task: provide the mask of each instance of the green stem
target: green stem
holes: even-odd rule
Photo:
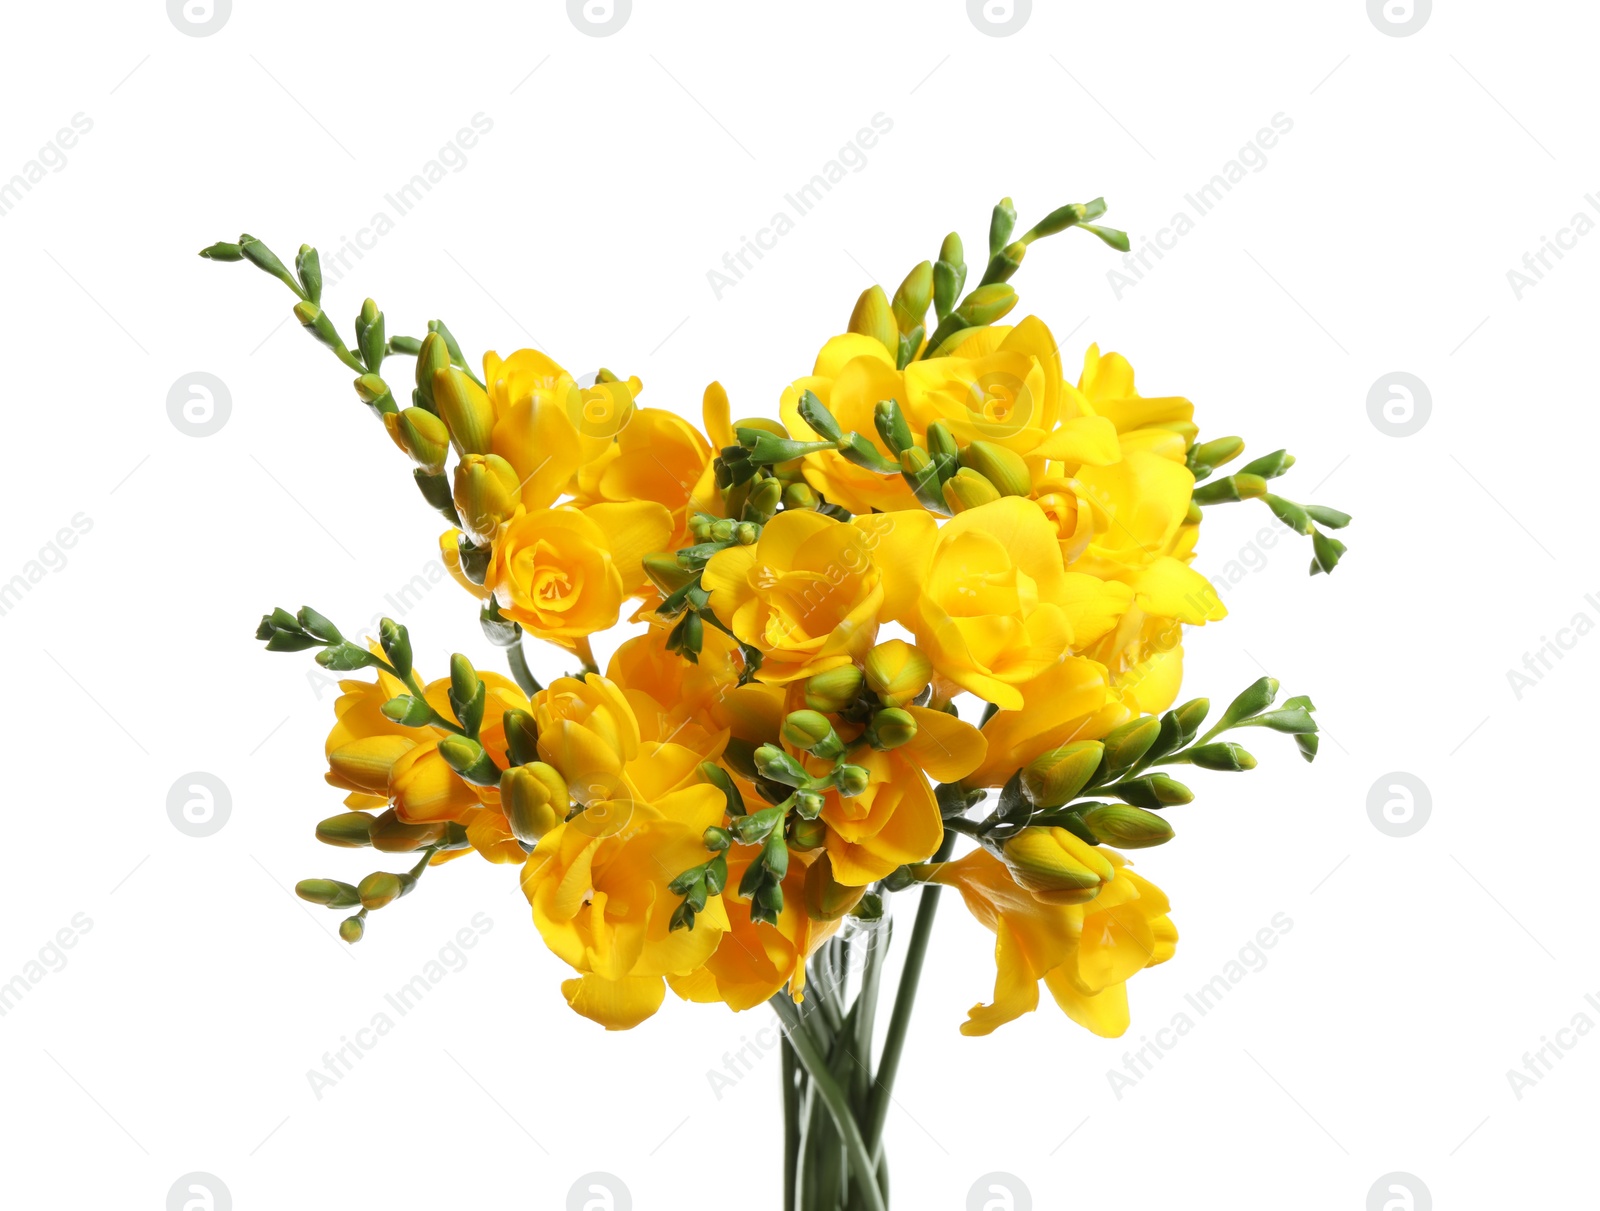
[[[880,991],[883,962],[890,943],[892,921],[886,920],[866,935],[867,954],[854,1010],[855,1016],[854,1052],[857,1063],[852,1084],[858,1114],[865,1118],[871,1093],[872,1048],[876,1009]]]
[[[800,1116],[801,1103],[797,1061],[787,1038],[781,1038],[782,1088],[785,1132],[784,1171],[784,1196],[783,1211],[794,1211],[796,1170],[800,1155]]]
[[[867,1211],[888,1211],[874,1176],[876,1166],[864,1140],[859,1126],[851,1111],[847,1095],[829,1068],[826,1059],[802,1026],[799,1009],[781,990],[770,1001],[787,1028],[788,1037],[799,1061],[807,1073],[815,1095],[821,1098],[843,1142],[853,1181],[862,1194]]]
[[[928,884],[922,891],[876,1078],[867,1136],[875,1158],[882,1155],[882,1139],[893,1088],[936,915],[940,889],[937,884]],[[954,832],[948,831],[933,861],[945,861],[953,848]]]
[[[530,698],[541,691],[543,687],[534,676],[527,663],[526,655],[519,636],[517,641],[506,649],[508,662],[515,680],[524,693]]]

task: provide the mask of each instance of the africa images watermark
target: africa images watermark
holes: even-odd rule
[[[1522,1070],[1508,1069],[1505,1074],[1511,1090],[1518,1102],[1523,1099],[1527,1090],[1533,1088],[1553,1072],[1555,1067],[1581,1040],[1595,1029],[1595,1020],[1585,1010],[1578,1010],[1571,1018],[1569,1024],[1554,1031],[1553,1037],[1542,1034],[1540,1048],[1522,1054]],[[1600,999],[1592,992],[1586,994],[1584,999],[1588,1008],[1600,1015]]]
[[[340,236],[337,245],[320,250],[325,286],[337,284],[353,267],[352,257],[356,263],[376,247],[380,239],[396,229],[399,220],[409,215],[434,188],[450,176],[465,171],[470,161],[468,153],[494,128],[493,119],[480,111],[471,117],[470,125],[461,127],[411,178],[383,197],[393,216],[386,210],[376,211],[367,224],[357,229],[353,237]]]
[[[479,912],[472,917],[470,927],[463,927],[412,978],[393,992],[384,994],[384,1003],[396,1016],[382,1008],[374,1014],[367,1025],[356,1030],[353,1035],[341,1036],[340,1046],[322,1056],[322,1069],[308,1069],[305,1076],[317,1101],[322,1100],[326,1090],[333,1088],[353,1071],[357,1062],[397,1027],[397,1019],[408,1015],[449,975],[464,970],[469,961],[465,952],[475,947],[484,935],[492,931],[495,922],[485,913]]]
[[[1185,994],[1185,1001],[1195,1012],[1197,1018],[1182,1009],[1174,1014],[1169,1024],[1155,1031],[1153,1036],[1142,1036],[1140,1048],[1123,1054],[1123,1069],[1108,1069],[1105,1076],[1117,1100],[1151,1073],[1157,1061],[1165,1058],[1181,1039],[1195,1029],[1198,1018],[1204,1018],[1252,973],[1259,973],[1269,964],[1266,951],[1276,947],[1280,939],[1294,928],[1294,922],[1286,912],[1278,912],[1212,978],[1193,993]]]
[[[1526,692],[1537,686],[1569,652],[1576,648],[1579,641],[1596,628],[1595,619],[1587,611],[1579,609],[1566,625],[1556,630],[1554,639],[1541,634],[1541,645],[1532,651],[1523,653],[1522,668],[1507,668],[1506,678],[1516,700],[1520,701]],[[1600,615],[1600,598],[1591,593],[1584,596],[1584,603]]]
[[[893,119],[881,112],[872,115],[869,126],[863,127],[805,183],[783,197],[795,217],[782,210],[775,213],[767,226],[759,228],[753,238],[741,235],[738,249],[723,254],[720,270],[717,266],[707,270],[706,276],[715,298],[720,301],[726,291],[738,285],[754,267],[751,257],[758,261],[775,248],[779,239],[796,229],[798,218],[806,217],[839,184],[850,174],[862,172],[868,164],[868,152],[895,127]]]
[[[84,913],[79,912],[38,950],[36,957],[28,960],[16,975],[0,984],[0,1017],[4,1017],[16,1008],[31,990],[45,979],[47,975],[60,972],[69,964],[66,951],[75,947],[82,936],[90,932],[94,926],[93,920]]]
[[[0,219],[9,214],[33,188],[47,179],[47,174],[61,173],[69,164],[67,153],[76,147],[81,137],[93,130],[94,121],[81,111],[71,117],[68,125],[62,127],[9,180],[0,181]]]
[[[1178,241],[1195,230],[1199,220],[1211,214],[1223,198],[1250,175],[1260,173],[1270,162],[1268,154],[1294,127],[1293,119],[1280,111],[1245,144],[1234,157],[1225,162],[1213,177],[1183,198],[1194,215],[1179,209],[1167,225],[1157,230],[1153,236],[1142,238],[1140,244],[1123,255],[1121,269],[1109,269],[1106,276],[1116,299],[1121,301],[1126,291],[1139,284],[1153,267],[1151,256],[1158,262],[1177,247]]]
[[[87,514],[80,512],[71,517],[69,526],[61,527],[51,539],[8,580],[0,581],[0,618],[11,613],[31,590],[51,573],[63,570],[69,562],[66,552],[75,546],[80,538],[91,531],[95,522]]]
[[[1526,292],[1541,283],[1548,272],[1570,252],[1576,249],[1579,240],[1596,229],[1596,220],[1581,210],[1574,213],[1569,224],[1558,229],[1554,238],[1540,235],[1537,250],[1523,254],[1521,269],[1513,268],[1506,272],[1507,281],[1517,301],[1522,301]],[[1600,199],[1593,193],[1584,194],[1584,200],[1595,212],[1600,212]]]

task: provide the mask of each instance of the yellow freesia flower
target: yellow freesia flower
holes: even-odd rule
[[[1111,688],[1107,669],[1093,660],[1072,656],[1018,688],[1022,702],[1018,708],[998,711],[981,729],[987,745],[983,762],[961,780],[969,787],[1000,787],[1016,772],[1050,749],[1072,742],[1099,739],[1134,716],[1118,699]]]
[[[640,562],[645,555],[662,548],[672,534],[672,520],[666,508],[652,501],[598,504],[582,510],[570,507],[528,510],[501,527],[495,542],[492,561],[485,581],[506,616],[518,622],[536,636],[572,646],[616,624],[623,601],[642,586],[645,579]]]
[[[680,900],[667,886],[678,873],[709,858],[700,834],[723,818],[724,798],[714,787],[699,785],[669,794],[650,804],[634,803],[625,819],[598,802],[544,836],[524,863],[521,884],[533,910],[534,923],[550,949],[581,974],[561,986],[573,1010],[611,1030],[631,1028],[652,1015],[663,1003],[666,979],[687,976],[710,960],[729,924],[721,896],[710,896],[693,929],[671,930],[669,921]]]
[[[742,641],[760,650],[764,659],[757,676],[763,681],[784,682],[850,663],[872,645],[884,596],[881,574],[861,529],[811,510],[785,510],[768,522],[755,545],[729,547],[713,555],[702,574],[702,586],[709,591],[711,608]]]
[[[1115,426],[1124,452],[1143,450],[1183,464],[1188,446],[1199,432],[1193,421],[1193,404],[1181,397],[1141,397],[1135,389],[1133,369],[1124,357],[1118,353],[1101,354],[1097,345],[1091,345],[1086,352],[1083,368],[1076,392],[1092,413],[1109,419]]]
[[[1054,527],[1036,502],[1020,497],[1006,497],[960,514],[940,528],[930,556],[922,582],[911,625],[919,648],[928,654],[937,672],[962,688],[1005,709],[1019,710],[1023,700],[1017,688],[1059,662],[1074,642],[1089,642],[1109,630],[1126,605],[1127,590],[1092,577],[1065,572]]]
[[[659,504],[670,513],[673,528],[668,538],[653,550],[671,550],[687,545],[688,516],[694,509],[709,511],[717,509],[711,467],[711,450],[706,438],[687,421],[673,413],[658,409],[637,409],[600,455],[579,469],[576,494],[579,504],[607,502],[628,503],[643,501]]]
[[[1160,889],[1135,874],[1121,855],[1103,848],[1097,852],[1115,871],[1093,900],[1084,904],[1047,904],[1017,884],[1005,864],[984,849],[976,849],[958,861],[939,864],[928,873],[932,881],[957,888],[972,914],[996,935],[996,980],[992,1004],[975,1004],[961,1028],[964,1035],[984,1035],[1038,1007],[1038,983],[1042,979],[1061,1009],[1075,1022],[1101,1037],[1119,1037],[1129,1027],[1126,981],[1143,968],[1166,961],[1174,953],[1178,935],[1170,919],[1168,899]]]

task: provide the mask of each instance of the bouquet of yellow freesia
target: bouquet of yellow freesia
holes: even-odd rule
[[[1167,809],[1193,799],[1174,767],[1242,772],[1256,759],[1223,734],[1256,727],[1290,734],[1308,762],[1318,751],[1312,704],[1263,677],[1208,726],[1206,699],[1179,700],[1184,628],[1219,621],[1227,611],[1193,561],[1205,507],[1255,498],[1312,544],[1312,573],[1332,571],[1346,548],[1329,534],[1350,518],[1270,491],[1294,460],[1281,449],[1220,477],[1245,444],[1232,436],[1201,442],[1188,399],[1140,396],[1128,361],[1090,346],[1074,383],[1041,319],[1002,324],[1018,300],[1010,281],[1036,240],[1075,227],[1125,249],[1125,235],[1097,224],[1104,202],[1061,207],[1016,239],[1008,198],[994,208],[982,281],[968,292],[962,241],[954,233],[889,296],[875,285],[779,401],[779,418],[735,419],[718,383],[704,390],[701,430],[674,412],[640,407],[641,382],[602,371],[585,383],[539,351],[484,355],[480,378],[443,322],[421,339],[387,335],[384,315],[367,300],[348,346],[323,308],[317,252],[303,246],[292,271],[253,236],[209,247],[203,257],[253,262],[295,291],[297,318],[357,376],[354,387],[410,462],[423,499],[450,522],[439,542],[450,574],[476,602],[484,636],[507,653],[509,678],[453,655],[445,678],[423,680],[406,626],[385,618],[375,635],[349,638],[316,610],[273,610],[256,633],[273,652],[314,649],[322,667],[348,673],[326,744],[327,782],[345,792],[345,811],[316,825],[323,843],[415,856],[410,870],[300,882],[303,899],[350,913],[339,932],[355,943],[372,915],[414,890],[426,871],[468,854],[517,868],[539,935],[575,973],[560,988],[571,1009],[611,1030],[638,1026],[673,995],[743,1011],[770,1002],[784,1021],[785,1211],[887,1207],[882,1129],[941,888],[949,885],[996,938],[993,996],[970,1010],[961,1032],[981,1035],[1038,1007],[1041,983],[1070,1019],[1104,1037],[1128,1028],[1127,980],[1175,953],[1168,898],[1119,852],[1168,843]],[[922,887],[889,1024],[875,1049],[875,1016],[896,895]],[[524,652],[525,636],[555,645],[571,672],[540,685]],[[414,358],[414,390],[404,408],[384,371],[393,357]],[[592,640],[625,622],[635,625],[600,672]]]

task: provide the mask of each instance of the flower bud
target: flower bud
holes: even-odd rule
[[[510,710],[503,713],[502,720],[509,757],[513,765],[522,765],[538,760],[537,746],[538,732],[536,721],[532,715],[523,710]]]
[[[1191,460],[1194,464],[1214,468],[1224,465],[1240,455],[1246,446],[1244,440],[1236,435],[1212,440],[1198,445],[1192,451]]]
[[[846,886],[834,880],[830,857],[825,852],[810,864],[806,875],[804,897],[807,913],[811,918],[826,921],[838,920],[850,912],[860,901],[866,890],[866,886]]]
[[[354,944],[362,940],[364,933],[364,918],[358,915],[346,918],[339,925],[339,937],[348,944]]]
[[[875,284],[861,294],[850,319],[847,331],[869,336],[877,340],[893,355],[898,353],[899,330],[894,313],[882,288]]]
[[[1241,468],[1237,475],[1250,475],[1268,479],[1275,478],[1284,474],[1295,464],[1295,458],[1284,449],[1280,449],[1252,461]]]
[[[826,713],[837,712],[846,708],[859,694],[863,679],[862,669],[852,664],[847,664],[818,674],[805,681],[805,701],[812,710]]]
[[[865,661],[865,676],[868,685],[886,707],[902,707],[916,699],[931,681],[933,670],[932,662],[926,654],[905,640],[891,639],[877,645],[868,652]]]
[[[1183,736],[1190,737],[1197,733],[1209,712],[1210,704],[1208,698],[1198,698],[1187,701],[1173,710]]]
[[[437,416],[419,407],[410,407],[396,413],[384,414],[384,424],[393,441],[405,453],[428,475],[437,475],[441,473],[449,452],[449,430]]]
[[[781,735],[785,741],[796,748],[813,753],[826,759],[836,758],[844,753],[844,746],[827,717],[813,709],[793,711],[787,715],[781,727]]]
[[[870,772],[864,767],[853,764],[845,764],[838,767],[835,773],[835,783],[840,795],[846,797],[853,797],[861,794],[867,789],[871,782]]]
[[[360,897],[357,888],[339,881],[322,879],[306,879],[297,883],[295,889],[297,896],[310,903],[333,908],[348,908],[360,903]]]
[[[971,443],[961,454],[961,464],[979,473],[1003,496],[1028,496],[1032,490],[1032,479],[1027,465],[1021,455],[1001,445],[980,440]]]
[[[1104,843],[1125,848],[1143,848],[1162,844],[1171,839],[1175,832],[1169,822],[1157,814],[1126,804],[1107,803],[1094,805],[1082,812],[1082,818],[1091,831]]]
[[[1240,721],[1265,711],[1275,701],[1281,684],[1272,677],[1263,677],[1253,683],[1230,703],[1221,720],[1210,730],[1209,735],[1215,735],[1227,730]]]
[[[416,746],[416,742],[403,736],[377,735],[349,741],[328,754],[329,771],[328,782],[342,789],[378,794],[387,793],[390,770],[399,758]]]
[[[741,546],[750,546],[755,544],[760,536],[761,530],[760,526],[752,522],[742,522],[735,525],[733,539]]]
[[[927,453],[932,459],[944,456],[955,459],[959,456],[959,450],[951,430],[944,421],[935,421],[928,425],[925,436]]]
[[[797,787],[805,785],[809,780],[809,776],[798,760],[777,746],[765,743],[754,751],[755,770],[763,777],[786,786]]]
[[[568,804],[567,789],[561,775],[543,762],[509,768],[502,774],[500,782],[501,806],[513,835],[526,846],[532,846],[564,820]]]
[[[790,833],[790,846],[803,852],[819,848],[825,843],[827,832],[827,824],[818,818],[808,819],[800,818],[793,823]]]
[[[464,530],[480,545],[491,543],[499,525],[511,517],[519,504],[520,477],[510,463],[498,455],[469,454],[462,457],[454,472],[454,501]]]
[[[1187,754],[1194,765],[1204,769],[1222,771],[1243,771],[1255,768],[1257,763],[1253,755],[1237,744],[1229,742],[1215,742],[1193,749]]]
[[[433,716],[432,708],[424,699],[409,695],[399,695],[386,701],[380,708],[380,712],[392,722],[408,727],[421,727],[429,723]]]
[[[796,482],[788,484],[783,488],[782,501],[786,508],[795,509],[815,509],[820,502],[815,492],[805,483]]]
[[[318,824],[315,831],[317,839],[326,844],[344,848],[357,848],[371,846],[374,818],[366,812],[352,811],[327,818]]]
[[[746,515],[761,523],[766,523],[777,510],[782,498],[783,486],[782,482],[775,478],[766,478],[752,488],[746,502]]]
[[[366,373],[354,380],[354,386],[358,397],[364,403],[374,407],[382,414],[387,415],[395,413],[396,409],[390,389],[384,379],[376,373]]]
[[[1105,748],[1100,741],[1081,741],[1069,743],[1047,751],[1036,758],[1022,771],[1021,784],[1030,801],[1037,807],[1052,808],[1067,804],[1085,787],[1101,765]]]
[[[896,324],[901,333],[909,333],[924,322],[933,294],[933,265],[925,260],[910,271],[895,293],[892,308]]]
[[[374,872],[363,879],[357,888],[361,905],[368,910],[381,909],[400,897],[405,892],[400,875],[388,872]]]
[[[1018,300],[1016,292],[1010,285],[1003,283],[994,283],[980,286],[967,296],[953,314],[964,328],[990,325],[1002,318],[1014,308]]]
[[[1160,734],[1161,726],[1159,716],[1148,715],[1130,721],[1114,729],[1103,738],[1107,769],[1113,772],[1119,772],[1133,767],[1151,749]]]
[[[702,842],[706,849],[712,852],[720,853],[728,849],[731,843],[731,836],[727,830],[719,826],[710,826],[705,829],[702,835]]]
[[[868,726],[867,735],[869,742],[873,748],[881,751],[896,748],[907,743],[916,736],[918,729],[915,718],[908,712],[898,708],[886,708],[875,713]]]
[[[494,420],[494,408],[486,393],[465,371],[453,366],[449,366],[436,372],[433,385],[434,397],[439,415],[449,427],[453,444],[460,455],[490,453]]]
[[[1002,856],[1016,883],[1033,894],[1040,902],[1063,905],[1085,903],[1095,898],[1101,887],[1115,876],[1115,868],[1099,850],[1062,828],[1027,827],[1004,844]]]
[[[438,751],[448,765],[465,781],[472,785],[493,786],[499,784],[501,772],[492,759],[478,742],[465,737],[450,735],[439,741]]]
[[[385,617],[380,620],[379,629],[380,643],[386,656],[397,674],[402,678],[410,677],[413,667],[413,656],[408,629],[392,619]]]
[[[665,595],[669,595],[696,579],[697,573],[685,569],[679,564],[675,553],[657,552],[645,556],[641,561],[644,572],[658,589]]]
[[[446,821],[438,821],[415,824],[403,823],[391,807],[373,820],[371,835],[373,847],[382,852],[413,852],[437,843],[443,839],[448,830]]]
[[[1188,787],[1163,774],[1152,774],[1117,786],[1107,792],[1113,794],[1131,804],[1157,811],[1163,807],[1186,804],[1193,801],[1193,793]]]
[[[418,405],[437,416],[438,408],[435,400],[434,387],[437,373],[451,366],[451,355],[444,338],[435,332],[431,332],[421,342],[416,355],[416,395]]]
[[[952,513],[957,514],[1001,499],[1001,493],[985,477],[969,468],[964,467],[944,482],[942,494],[945,503]]]

